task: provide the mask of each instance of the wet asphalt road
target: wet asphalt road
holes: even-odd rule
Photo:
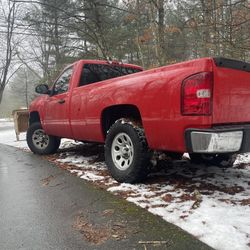
[[[210,249],[210,248],[175,226],[165,222],[161,219],[105,191],[99,189],[88,183],[49,163],[40,157],[11,147],[0,145],[0,250],[29,249],[120,249],[193,249]],[[118,223],[121,227],[117,229],[123,235],[122,239],[117,239],[112,236],[108,237],[106,241],[96,244],[91,243],[84,230],[80,232],[73,226],[79,214],[84,217],[89,224],[96,228],[109,228]],[[137,242],[141,240],[148,241],[166,241],[169,243],[156,246],[149,244],[145,247]],[[115,229],[113,229],[112,234],[116,234]]]

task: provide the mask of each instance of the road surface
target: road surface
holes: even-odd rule
[[[41,157],[8,146],[0,145],[0,250],[30,249],[34,250],[45,249],[138,249],[212,249],[187,233],[138,207],[123,200],[80,179],[48,162]],[[160,241],[158,245],[153,245],[149,241]],[[138,242],[140,241],[147,241],[144,245]]]

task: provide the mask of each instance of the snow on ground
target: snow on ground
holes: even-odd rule
[[[14,124],[12,120],[10,119],[0,119],[0,143],[20,148],[28,149],[28,147],[26,141],[26,135],[25,133],[21,133],[19,137],[19,141],[16,140],[16,136],[14,128]]]
[[[14,125],[12,121],[10,120],[8,120],[0,119],[0,128],[6,128],[13,127],[14,129]]]
[[[105,165],[104,160],[103,146],[99,146],[95,144],[87,144],[79,143],[69,140],[63,140],[58,154],[46,157],[51,161],[55,162],[59,166],[67,170],[85,180],[93,182],[96,185],[124,198],[133,203],[146,209],[150,212],[160,216],[165,220],[178,226],[192,234],[215,249],[226,250],[241,250],[250,249],[250,154],[240,155],[237,159],[233,168],[220,168],[213,166],[207,167],[200,165],[192,165],[186,160],[171,162],[161,162],[158,167],[158,171],[153,172],[144,183],[135,185],[127,184],[120,184],[110,177]],[[16,142],[14,130],[6,130],[5,121],[0,120],[0,142],[9,145],[21,148],[27,148],[25,141]],[[22,135],[23,140],[26,135]]]

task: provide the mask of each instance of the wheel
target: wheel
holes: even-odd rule
[[[236,159],[236,155],[234,154],[203,154],[191,153],[189,154],[191,162],[198,164],[202,164],[203,163],[207,165],[212,165],[226,167],[232,167]]]
[[[150,154],[147,143],[144,133],[143,129],[129,122],[126,122],[122,120],[118,120],[115,124],[112,125],[107,135],[105,143],[105,160],[108,168],[113,178],[119,182],[134,183],[142,181],[146,177],[149,172],[150,168]]]
[[[27,143],[30,149],[33,153],[42,155],[55,153],[59,147],[60,145],[60,139],[56,137],[47,135],[42,128],[41,123],[37,122],[30,125],[27,131],[27,133],[26,137]]]

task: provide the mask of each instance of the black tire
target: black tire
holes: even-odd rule
[[[151,155],[148,149],[148,145],[145,137],[143,129],[131,123],[120,120],[112,125],[107,135],[105,143],[105,160],[108,168],[113,178],[119,182],[136,183],[141,181],[146,178],[150,170],[150,159]],[[127,149],[125,148],[130,146],[134,148],[129,150],[132,152],[127,153],[129,159],[123,158],[127,155],[120,157],[121,166],[119,166],[118,160],[114,156],[115,152],[125,152],[121,150]],[[117,147],[115,143],[116,140],[119,141],[119,136],[123,136],[129,140],[130,145],[122,146],[118,146],[120,151],[114,151]],[[122,165],[123,161],[127,161],[127,166],[123,169]],[[113,150],[113,156],[111,155]]]
[[[236,155],[234,154],[205,154],[191,153],[189,154],[191,162],[195,163],[196,164],[201,164],[218,166],[223,167],[232,167],[236,159]]]
[[[52,154],[56,152],[60,145],[60,140],[58,137],[50,136],[45,134],[40,123],[38,122],[37,122],[30,125],[27,131],[26,137],[27,143],[30,149],[33,153],[41,155]],[[36,137],[38,137],[41,136],[41,139]],[[40,133],[39,134],[39,135],[36,134]]]

